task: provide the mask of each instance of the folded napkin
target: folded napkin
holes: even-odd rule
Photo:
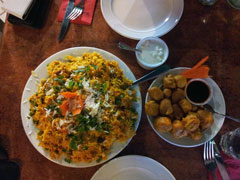
[[[11,14],[21,19],[24,19],[26,17],[27,13],[31,7],[31,6],[34,1],[35,0],[4,0],[3,6],[2,9],[10,14]]]
[[[221,151],[221,155],[223,159],[228,172],[231,179],[232,180],[240,180],[240,160],[235,159],[227,155],[222,152]],[[216,169],[216,174],[217,180],[222,180],[221,176],[218,169]],[[209,180],[213,180],[213,176],[209,173]]]
[[[79,16],[79,17],[72,21],[71,22],[76,24],[80,24],[91,25],[93,17],[96,1],[97,0],[85,0],[84,8],[83,13],[83,14]],[[59,21],[59,22],[63,20],[65,13],[69,0],[62,0],[62,2],[59,11],[57,20]],[[81,1],[79,0],[75,0],[75,5]]]

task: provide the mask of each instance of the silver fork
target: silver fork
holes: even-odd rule
[[[211,141],[213,140],[209,141],[204,144],[204,148],[203,157],[205,166],[208,171],[210,171],[214,178],[214,180],[216,180],[216,175],[215,170],[217,166],[215,161],[215,157],[214,150],[213,141]]]
[[[67,19],[74,20],[78,17],[83,13],[85,0],[81,0],[74,8],[71,12],[67,17]]]

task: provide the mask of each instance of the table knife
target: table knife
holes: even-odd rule
[[[215,156],[215,160],[220,173],[222,178],[222,180],[231,180],[231,178],[230,178],[226,168],[224,162],[222,158],[219,150],[214,140],[213,142],[214,148],[215,152],[214,150]]]
[[[71,12],[73,10],[74,6],[74,0],[69,0],[68,6],[67,6],[63,21],[62,22],[60,33],[58,38],[59,42],[63,39],[67,31],[69,26],[70,20],[66,18]]]

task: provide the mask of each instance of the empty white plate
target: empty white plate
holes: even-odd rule
[[[161,179],[168,180],[175,180],[174,176],[162,165],[158,162],[154,160],[147,157],[135,155],[130,155],[126,156],[123,156],[115,159],[109,162],[103,166],[95,173],[91,179],[92,180],[157,180]]]
[[[101,0],[101,9],[104,17],[106,21],[113,30],[125,37],[138,40],[146,37],[153,36],[161,36],[165,34],[171,30],[177,24],[181,17],[183,10],[183,0]]]

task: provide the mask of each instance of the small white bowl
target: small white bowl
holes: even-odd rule
[[[199,106],[206,105],[204,104],[210,103],[208,102],[212,99],[212,95],[213,91],[212,88],[208,82],[204,79],[196,78],[197,79],[193,79],[189,80],[187,84],[184,89],[185,96],[188,101],[192,104]],[[188,97],[187,90],[188,87],[191,82],[195,82],[193,81],[199,81],[206,85],[209,91],[209,95],[205,101],[200,103],[193,102],[193,101]],[[200,96],[199,93],[198,96]]]
[[[138,49],[142,50],[142,52],[138,52],[138,51],[135,52],[137,59],[138,63],[141,67],[145,69],[150,70],[159,66],[165,63],[167,59],[169,54],[169,50],[167,44],[161,39],[157,37],[146,37],[148,38],[141,39],[138,43],[136,47],[136,49]]]

